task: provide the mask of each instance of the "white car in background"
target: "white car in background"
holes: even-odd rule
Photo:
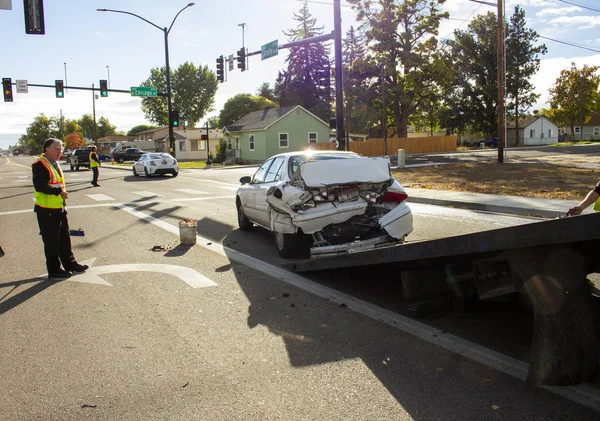
[[[168,153],[145,153],[136,161],[135,161],[132,167],[133,175],[136,176],[143,174],[147,177],[158,175],[170,174],[174,177],[178,176],[179,169],[177,160]]]
[[[411,211],[406,202],[407,195],[404,189],[391,175],[387,158],[368,158],[349,152],[327,151],[300,151],[275,155],[262,164],[253,177],[245,176],[240,179],[241,184],[236,193],[236,207],[240,230],[249,230],[255,224],[270,230],[274,235],[278,252],[283,257],[292,257],[309,248],[311,257],[343,254],[402,243],[413,228],[413,219]]]

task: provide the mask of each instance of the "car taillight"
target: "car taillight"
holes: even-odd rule
[[[408,196],[407,195],[406,193],[392,192],[389,192],[389,191],[384,194],[383,198],[383,202],[386,203],[399,203],[406,200]]]

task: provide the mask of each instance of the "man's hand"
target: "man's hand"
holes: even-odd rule
[[[61,190],[60,196],[65,200],[67,199],[69,195],[68,194],[67,192],[63,190],[62,192]]]
[[[569,209],[567,213],[569,216],[573,216],[581,214],[581,212],[585,209],[578,205]]]

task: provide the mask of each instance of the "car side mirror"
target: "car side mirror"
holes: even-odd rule
[[[242,185],[244,184],[248,184],[251,182],[252,178],[249,176],[243,176],[245,177],[241,177],[240,180],[239,180]]]

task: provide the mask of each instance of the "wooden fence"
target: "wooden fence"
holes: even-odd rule
[[[404,149],[406,154],[428,153],[441,152],[456,152],[457,144],[456,136],[433,136],[429,137],[399,138],[387,138],[387,155],[393,155],[397,154],[398,149]],[[375,138],[368,141],[349,142],[349,150],[365,156],[386,156],[383,138]],[[335,150],[335,142],[329,142],[327,143],[319,143],[309,144],[309,149],[322,150]]]

